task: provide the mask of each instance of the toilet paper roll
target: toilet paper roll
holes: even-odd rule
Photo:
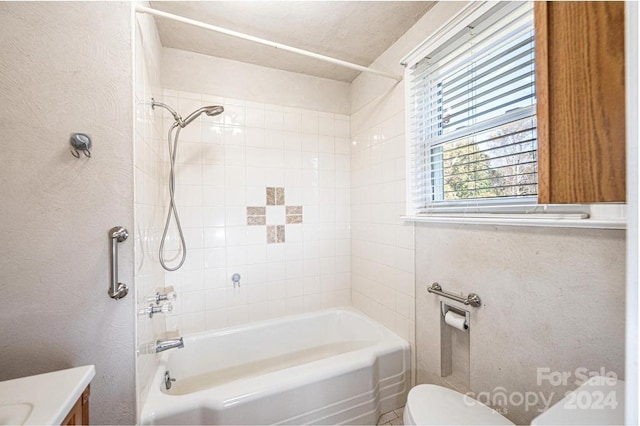
[[[450,310],[445,314],[445,323],[459,330],[463,330],[464,331],[468,329],[468,325],[466,323],[466,317]]]

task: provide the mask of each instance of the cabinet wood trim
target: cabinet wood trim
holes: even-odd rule
[[[608,2],[536,2],[534,7],[536,32],[536,67],[538,110],[539,154],[539,203],[559,203],[625,202],[625,108],[624,57],[624,2]]]
[[[89,408],[90,390],[90,386],[89,384],[83,393],[81,398],[82,400],[82,424],[85,425],[89,425]]]
[[[536,65],[535,69],[536,81],[538,149],[538,202],[541,204],[546,204],[550,202],[550,172],[549,133],[548,120],[544,117],[550,117],[549,107],[548,86],[548,55],[547,36],[548,32],[547,25],[547,3],[543,1],[534,2],[535,53],[536,59]]]
[[[89,425],[89,408],[90,386],[87,386],[70,411],[61,424],[63,426]]]

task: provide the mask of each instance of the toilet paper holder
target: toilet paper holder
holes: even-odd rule
[[[456,313],[465,317],[465,329],[468,329],[470,325],[470,312],[453,306],[449,305],[444,302],[441,301],[441,310],[443,318],[446,317],[447,312],[450,311]]]
[[[475,293],[470,293],[466,298],[444,291],[439,283],[435,282],[426,290],[430,293],[433,293],[459,302],[468,305],[475,307],[481,307],[481,300],[479,296]]]

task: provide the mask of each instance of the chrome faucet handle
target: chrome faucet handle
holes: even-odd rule
[[[164,376],[165,388],[168,390],[170,390],[172,386],[172,382],[175,382],[176,380],[175,378],[171,378],[170,373],[167,369]]]
[[[157,291],[155,295],[148,298],[147,301],[152,302],[158,305],[163,301],[175,301],[177,298],[177,292],[175,291],[173,286],[167,286],[169,287],[164,287],[161,291]]]
[[[139,315],[147,315],[151,318],[158,313],[167,313],[172,312],[172,304],[169,302],[161,306],[155,306],[151,302],[148,307],[143,309],[138,312]]]

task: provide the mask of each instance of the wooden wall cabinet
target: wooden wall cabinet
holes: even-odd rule
[[[539,204],[615,202],[625,202],[625,133],[624,2],[535,2],[534,9],[535,16],[538,142]]]
[[[62,426],[89,425],[89,405],[90,387],[88,386],[83,392],[61,424]]]

